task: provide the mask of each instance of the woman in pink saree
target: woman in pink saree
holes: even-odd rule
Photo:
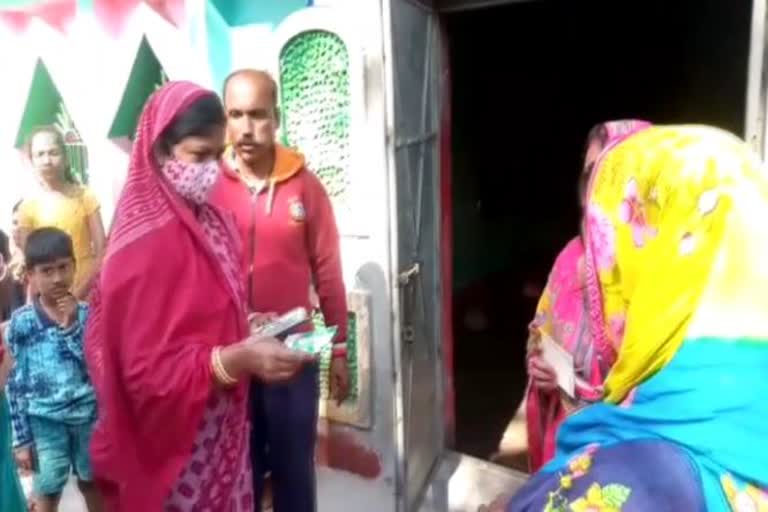
[[[219,158],[224,146],[225,111],[215,94],[188,82],[170,82],[152,95],[140,118],[126,183],[118,203],[100,276],[93,293],[85,347],[88,367],[97,396],[99,414],[91,444],[92,465],[107,508],[112,512],[147,511],[190,512],[195,511],[250,512],[254,509],[248,441],[247,392],[251,377],[267,382],[287,381],[310,359],[272,339],[255,339],[249,330],[238,238],[231,219],[207,201],[219,172]]]
[[[567,415],[583,404],[600,398],[602,382],[615,359],[614,349],[599,336],[594,336],[588,309],[589,297],[585,283],[584,248],[581,237],[576,237],[567,244],[556,259],[530,328],[528,355],[529,387],[526,396],[526,413],[529,465],[534,472],[554,456],[557,428]],[[605,123],[595,126],[588,135],[584,168],[579,181],[580,199],[583,203],[586,182],[599,155],[650,124],[642,121],[626,120]],[[570,397],[559,389],[554,370],[543,358],[541,344],[544,339],[552,340],[572,355],[576,377],[575,396]]]

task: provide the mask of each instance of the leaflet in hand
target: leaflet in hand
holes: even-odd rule
[[[291,349],[307,353],[313,355],[318,355],[330,348],[337,331],[336,326],[323,329],[319,329],[312,332],[294,334],[287,337],[285,341],[286,346]]]
[[[255,330],[254,333],[265,337],[280,337],[286,335],[293,329],[309,321],[310,317],[305,309],[300,307],[292,310],[273,321]]]
[[[540,346],[543,359],[553,368],[556,374],[558,386],[570,397],[575,398],[576,377],[574,367],[574,361],[573,357],[570,353],[548,336],[542,336]]]

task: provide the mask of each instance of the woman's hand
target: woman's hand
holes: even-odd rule
[[[249,326],[252,333],[257,332],[266,325],[275,320],[279,317],[276,313],[251,313],[248,317]]]
[[[291,378],[305,365],[316,361],[315,357],[306,353],[289,349],[282,343],[274,338],[262,338],[254,340],[248,344],[249,352],[248,356],[249,360],[248,369],[250,373],[264,382],[269,383],[284,381]]]
[[[275,338],[265,338],[255,335],[242,342],[222,348],[221,353],[221,361],[225,370],[233,379],[238,380],[247,375],[255,377],[266,383],[273,383],[289,380],[305,365],[317,361],[314,356],[298,351],[291,350]]]
[[[558,386],[557,381],[557,376],[554,369],[544,359],[541,354],[541,350],[536,347],[528,358],[528,372],[537,390],[544,392],[551,392],[556,390]]]

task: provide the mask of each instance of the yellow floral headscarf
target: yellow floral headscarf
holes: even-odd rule
[[[671,360],[685,338],[695,331],[699,335],[725,334],[723,323],[730,325],[730,334],[768,336],[765,319],[768,309],[768,262],[757,259],[768,256],[768,226],[768,195],[768,186],[761,172],[761,163],[744,142],[721,130],[700,126],[657,126],[636,134],[602,156],[590,183],[585,223],[587,278],[593,327],[597,324],[596,341],[612,344],[618,351],[618,359],[605,380],[606,402],[619,403],[633,388],[660,370]],[[759,289],[754,280],[764,279],[766,288]]]

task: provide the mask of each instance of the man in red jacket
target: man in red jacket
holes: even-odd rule
[[[228,120],[228,136],[233,148],[225,157],[222,176],[213,194],[213,202],[234,213],[243,243],[251,311],[282,314],[299,306],[313,310],[310,291],[314,286],[325,322],[338,328],[331,365],[330,390],[333,398],[340,402],[348,395],[348,381],[345,345],[347,326],[347,305],[341,265],[339,237],[330,200],[318,178],[306,168],[303,156],[276,143],[275,139],[279,121],[277,84],[267,73],[255,70],[239,70],[225,80],[223,97]],[[275,512],[314,512],[316,508],[314,458],[319,395],[317,367],[312,366],[290,383],[270,386],[254,382],[251,389],[252,417],[253,423],[251,455],[253,461],[255,502],[260,507],[264,473],[271,470]]]

